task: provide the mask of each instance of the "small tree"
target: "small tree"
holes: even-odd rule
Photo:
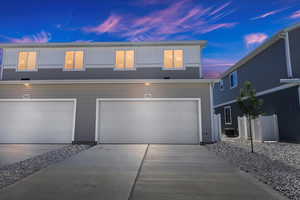
[[[260,116],[259,115],[263,113],[262,110],[263,101],[262,99],[258,99],[256,95],[256,91],[252,86],[251,82],[250,81],[246,81],[244,84],[244,88],[241,89],[239,97],[237,99],[238,104],[240,109],[244,115],[246,115],[248,121],[249,127],[250,125],[249,129],[251,145],[251,150],[252,154],[254,152],[253,147],[253,138],[252,134],[251,121],[253,119],[255,119]]]

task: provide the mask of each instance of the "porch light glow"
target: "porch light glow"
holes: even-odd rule
[[[146,81],[145,86],[150,86],[150,84],[151,83],[147,82]]]
[[[25,88],[26,87],[29,87],[31,85],[28,83],[24,83]]]

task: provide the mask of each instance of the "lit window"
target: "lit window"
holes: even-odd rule
[[[18,66],[18,70],[21,71],[32,71],[36,70],[36,61],[37,53],[35,52],[19,52]]]
[[[83,51],[67,51],[65,54],[65,64],[64,68],[67,70],[82,70],[83,68],[83,63],[84,55]]]
[[[132,50],[120,50],[116,51],[116,61],[115,68],[118,69],[134,69],[134,51]]]
[[[183,63],[183,50],[164,50],[164,68],[170,69],[179,68],[183,68],[184,64]]]
[[[225,124],[232,124],[231,108],[230,106],[226,106],[225,108],[224,106],[224,118]]]
[[[235,71],[231,73],[230,76],[230,88],[234,88],[237,87],[238,83],[237,71]]]

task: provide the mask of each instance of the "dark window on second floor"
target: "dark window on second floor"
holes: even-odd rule
[[[220,80],[219,87],[220,85],[220,90],[223,91],[224,89],[224,80]]]
[[[229,79],[230,77],[230,88],[234,88],[237,87],[238,83],[237,71],[235,71],[231,73]]]

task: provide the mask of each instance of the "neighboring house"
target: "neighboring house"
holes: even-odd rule
[[[222,75],[220,83],[216,84],[214,88],[214,106],[216,114],[221,114],[222,127],[223,133],[225,132],[238,135],[238,128],[237,117],[242,115],[236,100],[245,81],[250,81],[257,92],[257,95],[264,101],[263,112],[268,115],[276,114],[278,118],[279,132],[280,141],[300,142],[300,114],[299,87],[297,83],[282,84],[280,79],[300,78],[300,24],[292,27],[282,30],[233,66]]]
[[[213,84],[218,80],[202,79],[201,52],[206,43],[205,41],[165,41],[161,42],[119,42],[73,43],[21,44],[0,44],[3,51],[2,81],[0,81],[0,143],[128,143],[186,143],[197,144],[211,141],[213,104],[212,99],[212,92]]]

